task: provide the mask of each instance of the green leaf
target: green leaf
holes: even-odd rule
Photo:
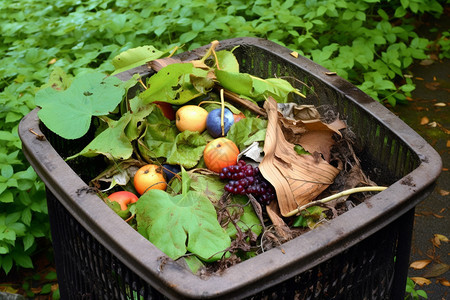
[[[162,114],[160,110],[155,110],[149,115],[146,129],[141,140],[146,147],[140,146],[140,152],[146,157],[158,158],[163,157],[167,159],[167,163],[172,164],[178,164],[183,166],[186,168],[191,168],[196,165],[202,156],[204,148],[207,142],[205,138],[198,132],[185,131],[180,133],[174,125],[166,118]]]
[[[130,158],[133,152],[133,148],[130,141],[125,133],[125,129],[132,118],[130,113],[125,113],[118,121],[114,121],[108,118],[104,118],[107,122],[108,128],[103,131],[82,150],[79,153],[67,158],[69,160],[81,155],[83,156],[90,157],[96,156],[102,154],[111,160],[120,159],[126,159]]]
[[[171,196],[165,192],[160,190],[150,190],[139,198],[141,199],[137,202],[136,215],[139,232],[157,247],[172,259],[177,259],[185,254],[189,251],[205,261],[214,261],[219,259],[224,255],[226,250],[231,244],[230,238],[220,226],[217,220],[217,216],[214,207],[208,199],[201,194],[190,191],[183,195]]]
[[[187,130],[182,132],[177,135],[170,151],[166,155],[168,164],[178,164],[183,166],[187,168],[193,168],[198,162],[202,156],[205,147],[207,143],[205,138],[201,134],[197,132],[192,132]]]
[[[31,234],[27,234],[23,239],[23,243],[24,249],[25,251],[29,249],[34,243],[35,241],[35,237]]]
[[[227,138],[233,141],[238,147],[241,151],[254,142],[260,142],[265,140],[266,130],[268,121],[260,118],[248,117],[243,119],[238,122],[233,124],[227,134]]]
[[[217,58],[219,62],[219,66],[221,70],[225,70],[229,72],[239,72],[239,64],[234,54],[230,51],[227,51],[224,50],[216,52]]]
[[[42,108],[38,113],[40,120],[51,130],[62,137],[68,139],[75,139],[84,135],[88,130],[90,126],[92,116],[97,116],[106,115],[113,111],[122,99],[125,92],[120,80],[115,77],[106,77],[103,73],[91,72],[82,74],[76,77],[70,87],[64,91],[57,91],[51,88],[46,88],[37,92],[35,101],[37,105]]]
[[[29,255],[24,252],[17,250],[15,252],[14,250],[11,254],[15,263],[19,266],[26,268],[33,268],[33,264],[31,259]]]
[[[14,200],[13,193],[11,191],[7,190],[0,194],[0,203],[10,203],[14,202]]]
[[[166,52],[161,51],[156,49],[153,45],[147,45],[146,46],[142,46],[126,50],[118,55],[112,59],[112,63],[115,69],[115,71],[110,75],[114,75],[131,69],[145,64],[147,62],[152,60],[157,59],[164,55]]]
[[[257,236],[261,235],[262,230],[262,226],[259,219],[251,205],[248,205],[248,201],[247,197],[237,195],[232,197],[231,205],[226,209],[229,211],[229,215],[231,216],[238,211],[240,206],[243,210],[243,213],[240,218],[236,223],[243,232],[250,230]],[[230,222],[226,229],[231,238],[235,238],[237,233],[236,227]]]
[[[189,75],[194,73],[196,68],[194,68],[192,63],[174,63],[176,64],[171,64],[163,68],[156,74],[150,77],[148,81],[149,88],[140,94],[139,96],[146,104],[154,101],[162,101],[177,105],[181,105],[202,94],[195,89],[190,82],[190,78]],[[199,76],[201,71],[197,68],[195,75]],[[204,73],[205,77],[206,73]]]
[[[13,262],[11,255],[6,255],[4,256],[3,257],[1,266],[3,270],[4,270],[7,275],[12,268]],[[1,247],[2,249],[1,241],[0,243],[0,254],[2,254]]]
[[[244,73],[239,73],[222,70],[215,70],[215,74],[219,82],[224,88],[243,96],[259,101],[263,101],[266,97],[271,96],[279,102],[286,102],[288,94],[296,91],[289,82],[283,79],[275,78],[264,79]]]

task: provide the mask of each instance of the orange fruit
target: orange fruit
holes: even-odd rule
[[[152,164],[148,164],[140,168],[136,173],[134,177],[134,186],[137,192],[141,195],[145,193],[148,189],[153,189],[166,190],[167,184],[164,176],[162,167],[157,165]]]
[[[220,137],[213,140],[208,143],[205,148],[203,153],[203,157],[207,168],[212,171],[219,173],[221,172],[223,168],[237,163],[237,159],[239,152],[238,148],[234,142],[224,137]]]
[[[181,131],[186,131],[184,130],[203,132],[206,128],[206,120],[208,115],[208,111],[203,108],[199,106],[193,105],[185,105],[177,110],[175,119],[176,121],[176,127]]]

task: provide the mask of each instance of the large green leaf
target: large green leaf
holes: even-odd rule
[[[188,251],[196,255],[204,261],[214,261],[220,259],[230,245],[231,241],[228,235],[218,222],[216,212],[208,198],[201,194],[191,191],[175,196],[171,196],[166,192],[159,190],[150,190],[140,197],[136,209],[137,227],[139,232],[157,247],[172,259],[177,259],[182,256]]]
[[[51,130],[62,137],[68,139],[75,139],[84,135],[88,130],[90,126],[92,116],[96,116],[105,115],[114,110],[120,102],[126,90],[119,79],[115,77],[106,77],[103,73],[95,72],[90,72],[81,74],[75,78],[69,88],[63,91],[58,91],[50,87],[41,90],[37,92],[35,100],[36,105],[42,108],[38,113],[40,120]]]
[[[117,122],[104,117],[108,124],[108,128],[103,131],[80,152],[77,154],[68,158],[71,159],[80,155],[88,157],[92,157],[101,154],[105,155],[109,160],[118,159],[126,159],[130,158],[133,152],[133,148],[129,139],[125,133],[125,129],[132,118],[130,113],[125,113]]]

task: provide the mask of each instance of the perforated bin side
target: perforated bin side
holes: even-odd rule
[[[369,299],[381,299],[390,294],[394,300],[404,291],[404,278],[406,273],[413,211],[415,206],[429,194],[440,171],[442,163],[438,154],[417,134],[381,105],[341,78],[327,75],[327,70],[302,57],[295,58],[290,55],[290,50],[265,40],[250,38],[240,38],[220,42],[221,49],[233,49],[242,67],[241,71],[262,77],[285,76],[296,86],[302,89],[301,81],[313,87],[315,93],[309,93],[306,101],[295,96],[293,100],[320,105],[330,104],[336,106],[340,114],[359,138],[358,148],[362,150],[362,163],[370,172],[373,179],[389,186],[384,192],[380,192],[348,212],[293,240],[232,267],[221,274],[202,279],[193,275],[187,270],[169,259],[164,259],[164,254],[141,236],[116,215],[95,195],[89,192],[89,187],[81,180],[83,168],[77,168],[77,174],[63,160],[48,141],[37,140],[35,135],[29,132],[29,127],[40,134],[39,122],[36,109],[22,120],[19,129],[25,155],[45,183],[48,190],[72,218],[74,225],[84,229],[92,236],[83,235],[82,239],[94,240],[112,254],[117,265],[121,264],[149,285],[148,294],[161,294],[169,298],[212,299],[253,298],[274,298],[272,294],[288,300],[293,294],[300,299],[340,299],[346,294]],[[182,59],[194,59],[202,56],[206,50],[207,46],[181,54]],[[106,267],[111,262],[96,263],[109,274],[98,273],[101,279],[117,270]],[[92,257],[97,250],[100,254],[93,260],[103,261],[103,256],[109,258],[98,247],[89,253]],[[96,273],[83,271],[79,277],[89,281]],[[78,263],[80,268],[91,263],[85,259]],[[120,75],[128,78],[135,70]],[[138,73],[143,74],[148,71],[142,66]],[[66,246],[65,251],[79,251]],[[377,284],[370,283],[371,277]],[[67,267],[64,272],[72,272]]]

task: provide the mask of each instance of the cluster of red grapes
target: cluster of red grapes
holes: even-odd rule
[[[239,194],[243,195],[248,194],[252,194],[258,202],[264,205],[268,205],[270,201],[276,198],[275,190],[271,184],[263,177],[258,168],[246,163],[241,159],[236,165],[232,165],[228,167],[223,168],[219,175],[222,180],[229,180],[223,189],[233,194]]]

